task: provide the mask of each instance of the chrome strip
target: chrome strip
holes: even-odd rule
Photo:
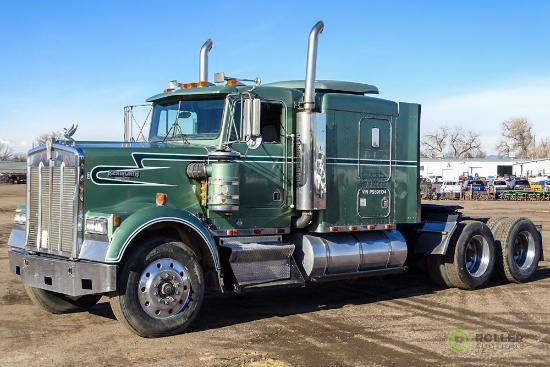
[[[31,159],[28,155],[27,158],[27,172],[26,195],[26,216],[27,218],[25,226],[25,245],[28,243],[30,234],[30,226],[29,219],[31,210],[29,209],[30,207],[31,187],[32,183],[30,182],[31,178]]]
[[[217,181],[209,180],[209,183],[213,185],[220,185],[235,186],[240,185],[239,181]]]
[[[290,234],[290,228],[252,228],[250,229],[236,229],[236,236],[255,236],[255,237],[267,235],[275,235]],[[218,237],[227,237],[227,231],[230,230],[232,231],[235,230],[233,227],[229,229],[224,229],[208,230],[212,235]],[[262,232],[258,234],[252,233],[255,230],[259,230]]]
[[[58,251],[62,252],[63,232],[63,204],[64,182],[64,171],[65,165],[63,162],[60,167],[60,190],[61,196],[59,202],[59,207],[60,211],[59,218],[60,216],[59,225]]]
[[[388,223],[386,224],[375,224],[373,229],[369,229],[367,225],[363,224],[359,225],[352,224],[343,226],[323,226],[319,225],[313,232],[320,233],[332,233],[347,232],[354,233],[356,232],[386,230],[392,230],[396,229],[395,224]],[[393,226],[390,228],[384,227],[389,224]],[[350,227],[356,227],[356,230],[350,230]],[[336,229],[336,231],[330,229]]]
[[[38,180],[38,206],[37,210],[38,218],[37,226],[36,241],[36,246],[38,251],[40,250],[42,237],[41,237],[42,215],[42,171],[44,166],[42,162],[39,164],[38,175],[39,175]]]
[[[48,221],[47,244],[47,248],[48,252],[51,252],[51,242],[52,222],[52,216],[53,198],[52,200],[53,192],[53,177],[54,173],[53,166],[53,160],[50,159],[48,169],[49,174],[48,181]]]
[[[72,250],[72,254],[73,258],[77,258],[83,244],[83,215],[83,200],[80,199],[80,190],[81,186],[84,193],[83,185],[84,187],[84,176],[82,172],[84,171],[84,156],[79,152],[75,152],[77,160],[75,163],[75,184],[73,194],[73,234],[72,239],[73,243]]]

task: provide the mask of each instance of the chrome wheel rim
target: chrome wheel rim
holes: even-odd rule
[[[486,238],[480,235],[476,235],[471,239],[467,245],[464,253],[465,267],[469,274],[475,277],[478,277],[484,274],[487,270],[489,263],[490,258],[488,242]]]
[[[143,310],[151,317],[159,319],[164,319],[174,317],[185,307],[188,302],[191,288],[189,275],[187,269],[178,262],[172,259],[165,258],[155,260],[147,266],[140,276],[138,288],[138,297]]]
[[[513,258],[516,265],[522,270],[527,269],[531,267],[534,261],[535,253],[535,241],[531,233],[527,231],[521,231],[518,235],[514,240],[513,250]]]

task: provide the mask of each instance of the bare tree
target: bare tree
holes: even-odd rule
[[[13,155],[13,159],[18,162],[22,162],[26,161],[27,156],[26,153],[16,153]]]
[[[51,138],[55,139],[53,140],[58,140],[62,138],[64,136],[62,132],[57,131],[53,131],[50,133],[46,133],[42,134],[36,138],[34,143],[36,147],[37,146],[39,145],[43,145]]]
[[[420,142],[421,148],[421,156],[427,158],[435,158],[444,157],[444,154],[449,134],[449,127],[445,126],[440,126],[435,132],[426,134],[422,137]]]
[[[532,152],[531,156],[534,158],[550,158],[550,138],[547,137],[542,139],[537,142],[535,147],[532,150]]]
[[[532,143],[533,142],[532,125],[525,117],[516,117],[501,123],[501,131],[502,139],[500,139],[496,147],[498,153],[509,157],[512,156],[519,158],[524,158],[529,157]]]
[[[14,151],[12,146],[5,142],[0,141],[0,161],[6,161],[11,159]]]
[[[472,158],[485,157],[485,153],[482,149],[479,133],[470,130],[466,131],[461,127],[457,127],[451,128],[447,126],[441,126],[433,133],[429,133],[424,135],[421,140],[421,156],[429,158],[443,157],[458,158]]]
[[[480,134],[471,130],[466,131],[461,127],[455,127],[449,135],[449,148],[447,156],[454,158],[478,158],[485,157],[485,153],[481,147]]]

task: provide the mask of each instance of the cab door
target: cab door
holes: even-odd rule
[[[270,216],[274,215],[273,209],[281,208],[285,203],[286,197],[285,193],[286,187],[284,183],[287,175],[285,150],[283,135],[283,125],[286,125],[286,114],[282,103],[270,102],[261,102],[260,126],[261,144],[255,149],[250,148],[243,139],[241,132],[237,142],[231,143],[231,148],[240,153],[240,158],[237,160],[240,164],[240,206],[242,210],[253,209],[256,216]],[[235,107],[235,130],[240,131],[240,107]]]

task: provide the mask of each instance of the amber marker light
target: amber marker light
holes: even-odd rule
[[[236,79],[231,79],[227,81],[226,86],[233,86],[237,84],[238,80]]]
[[[350,226],[349,229],[351,231],[356,231],[357,230],[357,226]]]
[[[114,227],[118,227],[120,226],[121,220],[119,216],[114,216],[113,219],[113,225]]]
[[[157,193],[156,196],[156,205],[158,206],[162,206],[166,204],[167,202],[167,194],[163,193]]]
[[[208,81],[201,81],[197,83],[197,87],[204,87],[208,85]]]
[[[369,230],[375,230],[376,226],[374,225],[368,225],[367,228]]]
[[[335,226],[331,226],[333,227],[330,227],[330,232],[338,232],[339,230],[339,228]]]
[[[262,230],[260,229],[254,229],[253,232],[254,235],[258,235],[262,233]]]
[[[237,230],[233,229],[231,230],[227,230],[227,235],[232,236],[237,234]]]

